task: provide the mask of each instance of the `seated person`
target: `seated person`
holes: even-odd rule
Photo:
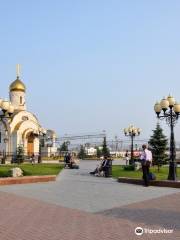
[[[104,172],[104,175],[107,176],[108,174],[107,175],[110,166],[110,162],[111,160],[107,158],[107,157],[106,155],[102,161],[101,160],[100,166],[99,164],[93,172],[91,172],[89,173],[97,176],[101,176],[101,173]]]
[[[75,159],[72,159],[72,163],[71,168],[75,169],[79,169],[79,160]]]
[[[70,162],[71,158],[70,153],[66,153],[64,157],[65,167],[67,166],[70,167]]]
[[[105,177],[108,177],[109,175],[109,170],[111,166],[111,160],[109,159],[105,156],[102,167],[102,169],[104,172]]]
[[[74,169],[78,169],[79,167],[79,161],[78,160],[73,158],[71,154],[70,159],[69,168]]]
[[[97,174],[101,174],[99,173],[103,170],[102,169],[103,160],[101,160],[100,164],[98,164],[94,171],[90,172],[90,174],[94,175]]]

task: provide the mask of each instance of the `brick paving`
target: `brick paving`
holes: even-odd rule
[[[153,235],[148,234],[138,237],[134,234],[134,230],[137,226],[146,227],[148,226],[141,220],[137,219],[139,218],[132,219],[124,215],[117,218],[109,217],[98,214],[94,214],[66,208],[51,204],[45,203],[41,201],[23,197],[20,197],[13,194],[5,193],[0,192],[0,202],[1,206],[0,217],[0,239],[3,240],[73,240],[112,240],[121,239],[125,240],[142,239],[179,239],[180,235],[179,229],[170,235]],[[157,229],[160,225],[155,222],[150,227]],[[131,206],[130,209],[132,209],[136,206]],[[148,206],[150,203],[146,202]],[[158,217],[156,213],[155,218]],[[156,202],[160,202],[157,199]],[[129,209],[128,205],[127,209]],[[137,214],[135,214],[136,218]]]
[[[123,220],[124,219],[128,220],[132,222],[136,222],[138,226],[145,226],[146,228],[157,229],[159,228],[157,227],[168,229],[173,229],[174,231],[174,235],[172,235],[170,239],[180,239],[180,200],[179,202],[180,197],[180,193],[175,193],[177,194],[173,194],[158,198],[140,202],[110,209],[97,213],[102,215],[107,216]]]
[[[94,214],[66,208],[56,205],[45,203],[41,201],[23,197],[17,196],[13,194],[5,193],[0,192],[0,202],[1,206],[0,217],[0,239],[3,240],[69,240],[112,240],[121,239],[125,240],[142,239],[179,239],[180,236],[179,219],[178,215],[170,204],[169,199],[174,199],[172,203],[176,204],[179,200],[180,194],[175,195],[153,200],[155,202],[148,201],[121,208],[129,212],[121,212],[117,218],[117,214],[115,217],[109,216],[103,216],[104,213],[100,214]],[[139,212],[139,208],[145,210],[144,214],[148,213],[147,209],[151,208],[155,203],[158,209],[165,210],[166,214],[161,217],[168,217],[171,221],[175,215],[176,228],[174,234],[158,234],[154,235],[148,234],[138,237],[134,234],[134,230],[137,226],[146,227],[151,227],[153,230],[164,226],[156,220],[160,218],[158,211],[155,215],[147,215],[142,218],[142,212]],[[144,219],[146,219],[146,224],[144,223]],[[166,206],[168,210],[166,211]]]
[[[180,239],[180,192],[176,190],[155,188],[154,187],[146,188],[139,186],[131,186],[117,183],[123,194],[119,192],[115,181],[111,179],[88,178],[85,172],[90,169],[83,168],[81,171],[73,171],[65,172],[61,175],[56,183],[17,185],[12,187],[0,187],[0,204],[1,208],[0,215],[0,240],[95,240],[128,240],[145,239],[149,240],[153,239],[172,240]],[[134,231],[137,226],[144,228],[156,229],[163,228],[174,228],[173,234],[144,234],[141,236],[136,236]],[[22,197],[22,191],[30,186],[30,194],[25,198],[27,191]],[[67,192],[74,187],[72,178],[78,186],[74,190],[72,195]],[[46,200],[52,192],[56,195],[47,201]],[[60,193],[65,195],[64,199],[60,197],[59,189],[63,189]],[[70,198],[66,208],[64,202]],[[106,197],[108,201],[112,201],[114,204],[107,204]],[[76,191],[81,195],[78,199],[76,196]],[[104,191],[107,187],[112,189],[108,191]],[[88,190],[93,197],[89,197]],[[97,206],[95,209],[95,203],[97,199]],[[135,192],[141,196],[135,196]],[[92,199],[94,196],[94,199],[92,207]],[[37,191],[40,192],[37,198]],[[101,200],[103,207],[100,207]],[[17,188],[21,189],[20,193]],[[125,195],[125,187],[127,194]],[[81,201],[77,204],[77,200]]]

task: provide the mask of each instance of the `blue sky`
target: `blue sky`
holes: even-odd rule
[[[16,63],[22,64],[22,79],[27,87],[27,97],[28,109],[36,114],[44,127],[56,130],[59,135],[93,132],[101,132],[105,130],[111,138],[117,135],[123,139],[122,129],[132,123],[142,129],[142,138],[148,138],[156,123],[156,117],[153,111],[154,102],[171,93],[180,101],[180,90],[179,86],[180,76],[180,33],[179,29],[180,23],[180,1],[161,0],[155,1],[129,0],[125,1],[115,0],[75,0],[33,0],[29,1],[17,0],[0,0],[0,31],[1,41],[0,48],[0,66],[1,72],[0,81],[1,85],[0,96],[8,98],[8,86],[15,78],[15,67]],[[180,122],[176,128],[176,135],[180,141]],[[163,124],[165,131],[169,134],[167,126]]]

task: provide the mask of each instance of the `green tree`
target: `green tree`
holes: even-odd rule
[[[78,154],[78,156],[80,159],[84,159],[86,156],[85,147],[82,145],[81,144],[80,150]]]
[[[24,161],[24,149],[22,145],[20,145],[17,147],[16,154],[16,160],[18,164],[25,162]]]
[[[63,143],[60,147],[60,152],[67,152],[68,150],[68,142],[63,142]]]
[[[151,149],[153,157],[153,164],[158,166],[158,170],[159,172],[160,168],[162,165],[167,163],[168,159],[168,157],[166,153],[165,153],[167,149],[168,145],[168,141],[167,137],[163,134],[163,129],[161,128],[159,123],[158,123],[155,130],[153,130],[153,134],[150,138],[149,142],[149,148]]]
[[[98,157],[99,159],[102,155],[102,150],[98,147],[96,147],[97,154],[96,152],[97,159]]]
[[[103,142],[102,151],[102,155],[105,157],[110,157],[110,152],[107,146],[106,137],[104,137]]]

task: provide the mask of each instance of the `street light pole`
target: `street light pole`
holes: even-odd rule
[[[124,129],[124,133],[126,137],[127,136],[131,138],[131,155],[130,164],[132,164],[133,166],[134,162],[134,155],[133,151],[134,139],[135,137],[140,135],[141,129],[139,128],[137,128],[132,125],[128,126],[130,127]]]
[[[174,182],[177,178],[176,169],[176,151],[174,133],[174,128],[180,114],[180,104],[176,103],[174,97],[173,97],[169,95],[167,98],[163,98],[160,103],[158,102],[155,104],[154,109],[157,115],[157,118],[161,119],[165,119],[167,123],[170,127],[170,154],[169,169],[168,180],[174,180]],[[162,115],[161,113],[162,111]]]
[[[170,156],[169,171],[168,180],[176,180],[176,165],[175,161],[176,157],[175,145],[174,132],[174,126],[172,122],[172,108],[171,111],[171,126],[170,130],[171,128],[170,141]]]
[[[1,108],[0,115],[0,120],[3,124],[4,125],[5,137],[4,139],[5,149],[3,149],[3,163],[5,163],[7,155],[8,153],[9,155],[9,149],[8,144],[7,144],[9,140],[9,136],[7,135],[9,135],[8,130],[9,120],[11,117],[14,111],[14,107],[13,106],[9,101],[0,99],[0,110]]]
[[[133,133],[131,136],[131,160],[133,163],[133,157],[134,153],[133,155],[133,150],[134,146],[132,145],[134,145],[133,141],[135,136]]]

